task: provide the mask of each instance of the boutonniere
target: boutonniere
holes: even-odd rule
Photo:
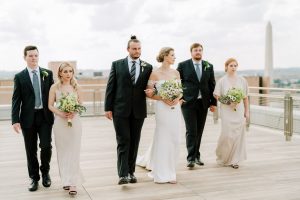
[[[42,70],[41,72],[42,74],[42,78],[44,82],[45,77],[48,77],[48,72],[44,70]]]
[[[141,65],[142,69],[142,73],[143,72],[145,67],[147,66],[146,62],[142,61],[140,65]]]
[[[206,61],[204,61],[204,71],[205,71],[211,67],[211,65]]]

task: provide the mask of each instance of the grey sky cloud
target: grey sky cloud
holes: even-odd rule
[[[85,5],[101,5],[106,4],[113,3],[117,1],[121,1],[119,0],[61,0],[66,3],[71,3],[71,4],[73,3]]]
[[[121,31],[126,28],[132,26],[132,23],[133,25],[136,17],[137,17],[139,9],[142,5],[140,4],[138,0],[134,0],[136,1],[116,1],[113,3],[105,4],[95,7],[94,15],[91,18],[92,24],[92,28],[97,31]]]
[[[204,58],[213,63],[217,70],[223,70],[223,63],[229,57],[236,57],[239,61],[241,68],[247,69],[251,68],[262,69],[264,64],[264,42],[266,22],[270,20],[273,26],[274,50],[274,63],[276,67],[300,66],[300,59],[296,52],[300,52],[300,26],[297,26],[300,15],[300,6],[297,0],[284,1],[280,0],[250,0],[246,1],[234,0],[226,0],[222,1],[216,0],[205,1],[193,0],[166,0],[162,1],[142,0],[58,0],[46,1],[30,0],[24,1],[16,0],[0,1],[0,54],[5,56],[0,58],[0,69],[20,69],[24,64],[22,57],[22,51],[25,45],[32,44],[38,45],[41,53],[40,64],[46,66],[48,61],[57,60],[77,60],[79,68],[108,69],[112,61],[127,55],[126,44],[131,34],[135,34],[142,42],[142,58],[152,64],[157,65],[155,58],[160,48],[164,46],[174,47],[177,59],[175,64],[190,57],[189,46],[194,42],[201,42],[204,46]]]

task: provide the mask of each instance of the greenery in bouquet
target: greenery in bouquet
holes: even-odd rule
[[[62,97],[59,99],[58,106],[57,106],[60,111],[68,113],[72,113],[75,112],[81,114],[86,111],[86,107],[83,106],[79,104],[77,95],[68,93],[66,94],[62,94]],[[72,123],[71,119],[68,119],[68,126],[71,127],[72,127]]]
[[[177,80],[173,80],[173,79],[171,80],[167,80],[163,83],[158,91],[156,87],[155,88],[155,94],[161,97],[162,99],[167,100],[173,100],[181,96],[183,92],[183,90],[181,82]]]
[[[242,89],[238,88],[234,88],[234,87],[230,89],[229,89],[226,94],[227,95],[221,95],[218,100],[223,104],[230,105],[233,103],[233,104],[237,104],[241,102],[245,97],[245,95]],[[234,111],[236,111],[236,108],[234,108]]]

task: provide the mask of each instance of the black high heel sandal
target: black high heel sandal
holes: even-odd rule
[[[72,191],[69,191],[69,195],[72,196],[73,196],[77,195],[77,191],[73,190],[75,191],[70,190]]]
[[[69,190],[70,188],[70,186],[63,186],[64,191],[65,190]]]
[[[239,167],[239,165],[235,164],[230,166],[233,168],[236,169],[240,168]]]
[[[78,194],[77,193],[76,187],[73,186],[73,187],[70,186],[69,190],[70,188],[69,193],[70,196],[74,196]]]

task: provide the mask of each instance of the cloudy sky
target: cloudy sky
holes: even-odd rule
[[[238,59],[241,69],[263,69],[264,63],[265,24],[270,20],[273,27],[274,67],[300,67],[300,22],[300,2],[296,0],[210,0],[206,1],[196,0],[60,0],[12,0],[6,1],[2,0],[0,4],[0,70],[20,70],[24,68],[23,51],[24,46],[31,44],[38,45],[40,53],[40,66],[47,66],[48,61],[67,60],[76,60],[80,69],[109,69],[113,60],[125,57],[127,53],[126,48],[127,42],[131,34],[135,34],[142,42],[142,59],[157,66],[155,58],[160,48],[166,46],[174,47],[178,62],[190,58],[189,47],[193,42],[201,42],[204,47],[204,58],[214,64],[216,70],[222,70],[224,61],[231,56]]]

